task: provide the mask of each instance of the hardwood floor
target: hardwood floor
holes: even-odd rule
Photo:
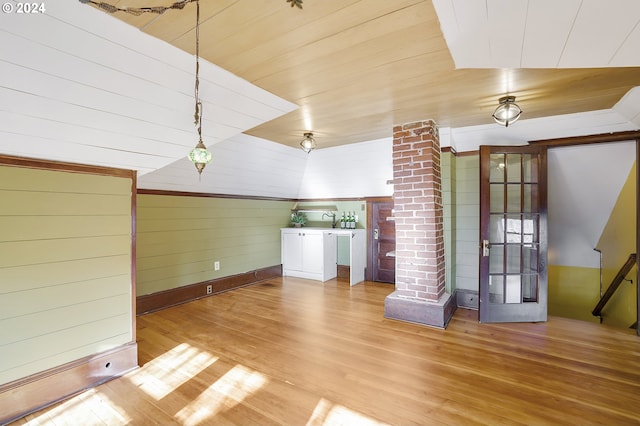
[[[618,330],[591,323],[553,317],[546,323],[504,324],[478,324],[476,311],[458,309],[446,331],[382,318],[384,297],[393,291],[393,285],[368,282],[350,288],[346,282],[333,280],[323,283],[292,278],[279,278],[139,317],[138,330],[140,369],[14,423],[33,425],[206,424],[225,425],[369,425],[378,424],[411,425],[445,424],[449,425],[640,424],[640,338],[631,330]]]

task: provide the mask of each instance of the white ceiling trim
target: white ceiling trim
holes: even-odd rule
[[[634,87],[628,93],[610,109],[530,119],[521,119],[512,126],[504,127],[494,124],[453,128],[440,128],[440,141],[442,147],[452,147],[458,152],[477,151],[481,145],[497,145],[512,146],[525,145],[530,141],[628,131],[640,130],[640,87]]]
[[[637,130],[638,126],[628,120],[614,109],[604,110],[525,120],[521,119],[514,125],[507,128],[494,124],[447,129],[448,140],[441,141],[441,146],[451,146],[458,152],[477,151],[481,145],[496,145],[511,146],[526,145],[529,141],[617,132]]]
[[[628,92],[614,105],[613,109],[626,119],[634,124],[636,128],[640,128],[640,87],[634,87]]]
[[[603,1],[599,0],[496,0],[432,0],[440,21],[442,31],[457,68],[576,68],[631,67],[640,66],[640,53],[635,47],[640,41],[640,2],[632,0]]]

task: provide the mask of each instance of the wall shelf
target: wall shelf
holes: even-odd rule
[[[309,212],[316,212],[320,213],[327,212],[338,212],[337,206],[333,205],[300,205],[296,204],[291,210],[293,212],[302,212],[306,213]]]

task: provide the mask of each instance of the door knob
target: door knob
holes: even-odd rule
[[[374,240],[378,240],[379,238],[379,229],[375,228],[373,232],[373,236]]]
[[[482,243],[482,256],[485,257],[489,256],[489,252],[490,246],[489,240],[483,240]]]

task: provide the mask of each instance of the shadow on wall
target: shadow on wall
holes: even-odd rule
[[[600,322],[599,318],[593,316],[591,312],[600,299],[600,258],[593,248],[597,247],[602,253],[602,284],[604,292],[630,254],[636,251],[636,166],[634,162],[629,168],[622,166],[622,172],[629,171],[622,183],[616,184],[615,176],[607,171],[613,170],[602,162],[617,149],[623,156],[631,147],[628,157],[635,158],[635,144],[626,142],[621,144],[608,144],[598,147],[580,147],[580,152],[591,149],[594,162],[588,165],[583,164],[580,173],[602,174],[598,179],[599,189],[594,189],[582,179],[573,179],[568,175],[579,160],[572,163],[567,158],[561,165],[550,162],[549,193],[550,263],[563,259],[555,264],[550,264],[548,272],[549,286],[549,314],[593,322]],[[637,321],[637,282],[623,282],[603,311],[603,324],[627,328]],[[557,192],[561,188],[563,194],[555,194],[565,199],[565,211],[555,214],[552,207],[554,186]],[[585,202],[575,197],[584,192],[585,188],[591,191],[591,199]],[[560,173],[551,171],[551,164],[566,168]],[[555,246],[551,242],[561,240],[563,231],[568,235]],[[553,182],[553,176],[565,178],[563,182]],[[626,277],[637,277],[636,267]],[[566,226],[558,226],[558,221],[562,221],[565,214]],[[601,228],[600,235],[589,235]],[[588,247],[592,237],[596,243]],[[605,197],[612,198],[611,202],[606,202]],[[583,186],[577,189],[571,184]],[[556,234],[551,230],[555,224]],[[593,219],[603,216],[599,221]],[[606,148],[608,153],[602,154]]]

